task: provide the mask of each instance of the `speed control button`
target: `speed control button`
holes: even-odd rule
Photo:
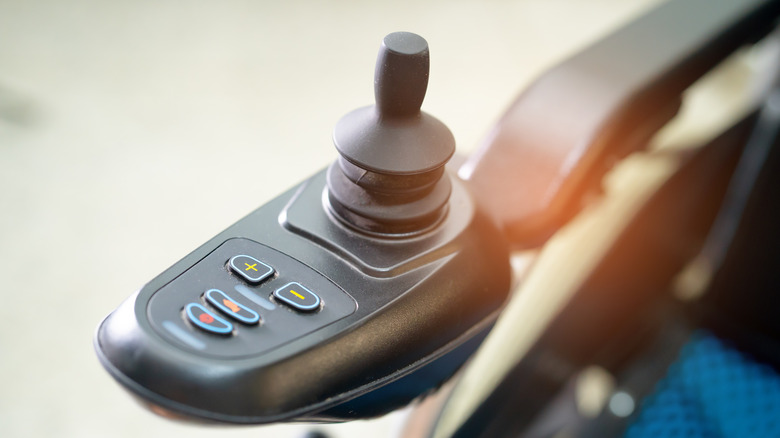
[[[274,270],[272,267],[251,256],[240,254],[232,257],[229,261],[229,266],[232,271],[240,276],[250,283],[254,284],[259,283],[273,274]]]
[[[313,292],[299,283],[295,282],[291,282],[276,290],[273,294],[277,299],[296,310],[304,312],[309,312],[314,311],[320,308],[321,301],[318,295]]]

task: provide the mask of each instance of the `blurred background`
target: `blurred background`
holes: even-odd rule
[[[0,434],[4,437],[194,437],[208,436],[299,437],[316,428],[334,437],[393,437],[403,424],[405,411],[370,421],[328,426],[198,427],[158,418],[137,405],[102,369],[93,353],[92,336],[99,321],[133,291],[228,225],[332,161],[336,155],[330,138],[333,125],[345,112],[373,102],[373,69],[378,46],[385,33],[401,30],[417,32],[428,40],[431,52],[430,84],[423,109],[447,123],[457,138],[459,153],[468,154],[522,88],[554,63],[657,3],[653,0],[392,1],[380,2],[327,1],[317,2],[223,1],[217,2],[0,0],[0,297]]]

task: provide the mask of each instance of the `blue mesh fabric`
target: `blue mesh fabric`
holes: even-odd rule
[[[770,366],[756,362],[746,355],[729,346],[708,332],[697,332],[682,350],[677,362],[669,369],[665,378],[658,383],[654,393],[643,402],[637,417],[626,431],[625,438],[675,437],[686,438],[759,438],[780,437],[780,375]]]

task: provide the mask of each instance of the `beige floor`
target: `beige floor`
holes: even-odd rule
[[[311,427],[305,425],[218,429],[171,423],[140,409],[101,369],[92,351],[92,331],[103,316],[139,286],[224,227],[335,158],[329,135],[335,121],[348,110],[371,102],[374,58],[381,36],[395,30],[411,30],[428,38],[432,54],[431,80],[424,108],[450,125],[464,154],[469,152],[519,90],[551,64],[642,10],[656,1],[580,0],[328,2],[222,1],[218,2],[0,0],[0,288],[0,437],[208,437],[212,436],[297,437]],[[404,416],[398,413],[379,420],[327,427],[334,437],[393,436]]]

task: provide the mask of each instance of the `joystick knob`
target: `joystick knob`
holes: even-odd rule
[[[407,32],[395,32],[383,38],[376,64],[374,86],[376,104],[354,110],[341,118],[334,129],[333,140],[340,157],[328,169],[328,198],[331,209],[338,218],[357,229],[382,234],[401,234],[422,231],[433,225],[445,215],[451,188],[449,178],[444,176],[444,166],[456,150],[453,134],[442,122],[420,110],[427,89],[429,69],[429,54],[427,42],[420,36]]]

